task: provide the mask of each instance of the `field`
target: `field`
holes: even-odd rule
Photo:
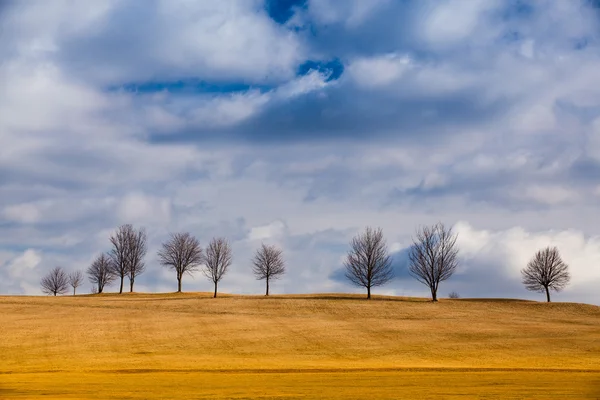
[[[0,399],[297,399],[429,399],[600,399],[600,307],[569,303],[542,303],[513,300],[442,300],[437,305],[420,298],[376,297],[370,301],[351,295],[226,296],[215,299],[204,293],[43,297],[0,296]]]

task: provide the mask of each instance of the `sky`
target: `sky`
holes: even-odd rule
[[[41,295],[39,280],[50,268],[85,269],[100,252],[110,250],[109,237],[120,224],[130,223],[148,231],[147,271],[136,280],[135,291],[175,292],[176,275],[158,264],[156,252],[171,232],[191,232],[206,246],[212,236],[227,236],[233,247],[233,265],[219,286],[224,293],[263,294],[264,284],[252,275],[250,258],[263,241],[283,248],[287,274],[271,286],[272,293],[364,292],[343,279],[343,263],[351,238],[368,226],[382,228],[394,260],[396,278],[373,293],[428,297],[428,288],[408,276],[405,254],[417,227],[441,221],[457,233],[461,264],[453,277],[440,285],[440,298],[455,290],[463,297],[503,297],[544,300],[544,295],[525,291],[519,272],[539,248],[557,245],[572,274],[571,284],[552,300],[600,304],[600,3],[596,1],[504,0],[117,0],[95,1],[39,0],[28,1],[0,0],[0,293]],[[184,278],[183,291],[211,291],[212,283],[200,274]],[[90,293],[92,285],[88,281],[81,290]]]

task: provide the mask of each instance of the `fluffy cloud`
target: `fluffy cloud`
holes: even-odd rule
[[[600,172],[600,92],[592,83],[600,79],[597,11],[590,2],[423,1],[419,2],[310,0],[293,2],[276,17],[263,1],[108,1],[88,7],[57,0],[40,3],[9,2],[0,12],[3,34],[0,46],[0,292],[38,293],[39,275],[56,265],[81,269],[108,246],[108,236],[122,222],[146,227],[149,233],[148,272],[139,279],[139,290],[170,290],[173,278],[156,263],[155,251],[171,231],[191,231],[205,244],[213,236],[228,236],[234,248],[234,266],[221,287],[228,292],[261,293],[263,284],[252,279],[248,265],[259,241],[274,242],[283,248],[289,272],[273,289],[288,292],[356,290],[337,278],[351,236],[368,225],[382,226],[393,249],[402,255],[416,226],[442,220],[459,231],[464,267],[443,289],[460,291],[464,296],[538,297],[523,290],[518,271],[539,247],[556,244],[573,270],[573,284],[556,299],[599,303],[597,212]],[[399,278],[381,293],[427,294],[399,265]],[[199,277],[183,284],[186,290],[210,290],[210,284]]]

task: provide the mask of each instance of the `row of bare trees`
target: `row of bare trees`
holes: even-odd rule
[[[73,295],[76,295],[76,289],[82,285],[84,281],[84,277],[81,271],[77,270],[67,274],[61,267],[54,267],[47,275],[42,278],[41,282],[42,292],[51,295],[64,294],[68,292],[70,286],[73,290]]]
[[[441,222],[431,226],[425,226],[418,229],[413,239],[413,243],[408,252],[408,270],[411,276],[429,288],[433,302],[437,301],[437,295],[440,283],[449,279],[455,272],[458,266],[458,248],[456,244],[457,236],[450,228],[445,227]],[[375,229],[368,227],[364,232],[354,237],[351,242],[350,249],[345,261],[346,277],[350,282],[357,286],[367,288],[367,299],[371,299],[371,288],[387,284],[393,277],[392,260],[387,248],[383,233],[380,228]],[[550,290],[559,291],[568,285],[570,278],[567,265],[562,259],[556,247],[547,247],[538,251],[525,268],[521,270],[523,282],[527,290],[546,293],[546,299],[550,303]],[[458,294],[453,292],[451,297],[458,298]]]
[[[199,240],[187,232],[172,234],[157,253],[159,263],[176,273],[178,292],[182,291],[182,277],[200,271],[214,284],[214,297],[217,297],[218,284],[226,274],[232,262],[232,251],[230,243],[224,238],[213,238],[204,250],[201,246]],[[432,300],[437,302],[440,283],[452,277],[458,266],[457,234],[440,222],[431,226],[421,227],[417,230],[408,253],[408,270],[411,276],[429,288]],[[111,250],[98,256],[86,271],[89,279],[94,285],[94,292],[102,293],[105,287],[119,278],[120,282],[119,294],[123,292],[124,278],[128,277],[132,293],[135,280],[145,269],[144,257],[147,251],[147,237],[144,229],[135,230],[131,224],[120,226],[110,238]],[[365,288],[370,300],[372,288],[384,285],[394,278],[392,261],[382,229],[367,227],[364,231],[353,238],[344,264],[346,278],[354,285]],[[550,290],[560,291],[569,283],[570,277],[567,264],[563,261],[556,247],[548,247],[539,251],[522,271],[523,283],[528,290],[546,293],[546,299],[550,302]],[[257,279],[266,281],[265,295],[269,295],[270,282],[281,277],[286,272],[282,250],[275,246],[262,244],[252,259],[252,271]],[[83,284],[83,273],[77,270],[69,274],[57,266],[42,278],[41,285],[44,293],[56,295],[66,293],[71,286],[75,295],[77,287]]]
[[[224,238],[213,238],[204,250],[201,246],[199,240],[188,232],[171,234],[168,240],[163,243],[157,254],[159,263],[163,266],[175,272],[178,286],[178,292],[182,292],[182,280],[185,275],[192,275],[200,270],[214,285],[214,297],[217,297],[218,284],[226,274],[232,262],[232,251],[230,243]],[[118,280],[120,281],[119,293],[123,292],[125,276],[129,278],[130,292],[133,292],[135,278],[145,271],[144,257],[147,251],[147,236],[143,229],[136,230],[132,225],[127,224],[119,227],[110,238],[111,250],[98,256],[86,271],[90,281],[94,286],[93,293],[103,293],[105,287]],[[272,280],[279,279],[285,272],[285,265],[282,250],[273,245],[262,245],[256,252],[252,261],[252,270],[256,278],[266,282],[266,295],[269,295],[269,285]],[[83,283],[83,273],[78,271],[68,274],[60,267],[56,267],[41,279],[41,285],[44,293],[56,295],[66,293],[70,284],[74,290]]]
[[[458,249],[456,245],[457,235],[452,232],[452,228],[446,228],[443,224],[439,223],[430,227],[426,226],[418,229],[409,252],[409,273],[418,281],[426,285],[430,289],[432,301],[437,301],[437,295],[439,284],[452,276],[458,265]],[[351,242],[351,248],[347,256],[345,264],[346,271],[345,275],[347,279],[355,285],[367,288],[367,299],[371,299],[371,288],[384,285],[394,277],[391,258],[381,228],[374,229],[367,227],[363,233],[354,237]]]

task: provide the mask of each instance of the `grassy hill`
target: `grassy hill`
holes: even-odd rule
[[[510,398],[531,391],[527,398],[576,398],[595,398],[600,380],[600,307],[573,303],[542,303],[513,300],[443,300],[435,304],[423,299],[375,296],[371,301],[352,295],[225,296],[215,299],[204,293],[140,294],[50,297],[0,296],[0,398],[30,398],[39,395],[48,398],[260,398],[342,398],[365,396],[373,398],[425,398],[445,393],[462,393],[462,397],[484,393],[491,398]],[[583,397],[568,397],[572,392]]]

